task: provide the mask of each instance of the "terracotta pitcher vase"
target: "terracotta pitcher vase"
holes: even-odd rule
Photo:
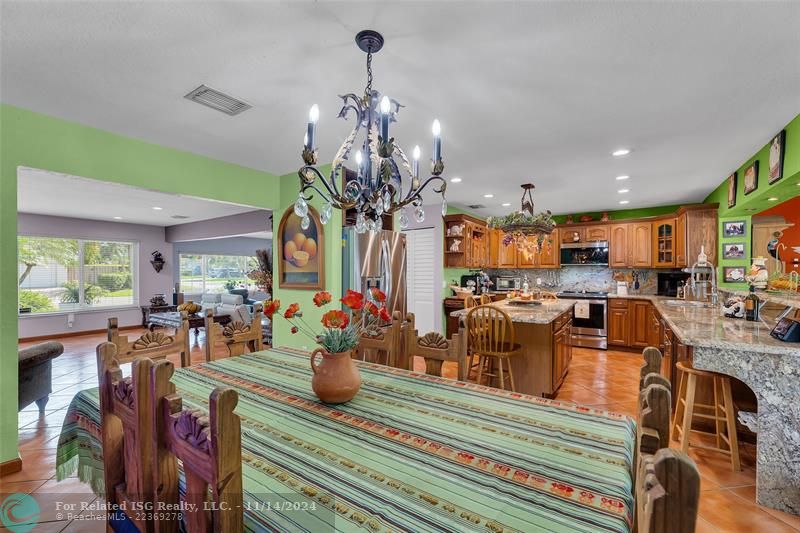
[[[351,352],[329,353],[319,347],[310,355],[310,362],[313,373],[312,380],[312,390],[323,403],[338,404],[351,400],[357,393],[360,388],[361,382],[360,375],[351,357]],[[317,354],[321,354],[321,361],[317,364]]]

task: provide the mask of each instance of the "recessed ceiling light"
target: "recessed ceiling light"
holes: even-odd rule
[[[511,203],[502,203],[501,205],[504,207],[508,207],[511,206]]]
[[[622,148],[623,149],[614,150],[616,151],[612,152],[612,156],[617,157],[622,157],[627,155],[630,154],[631,150],[630,149]]]
[[[618,202],[620,203],[618,204],[620,204],[624,205],[629,203],[629,200],[622,200]]]
[[[462,178],[458,177],[454,177],[450,179],[450,182],[454,183],[458,183],[462,182]]]
[[[162,207],[155,206],[151,208],[154,210],[155,210],[159,211],[163,209]]]
[[[780,199],[777,197],[772,197],[768,198],[768,201],[773,202],[773,201],[777,201]]]
[[[484,194],[483,197],[486,198],[493,198],[494,196],[494,195],[490,193],[488,194]]]
[[[122,220],[123,217],[119,216],[114,216],[113,219],[118,220]]]
[[[617,176],[615,179],[619,181],[626,180],[630,178],[630,176],[626,175],[619,175],[621,176]]]
[[[617,192],[620,194],[624,194],[629,192],[630,190],[626,188],[624,189],[619,189]]]

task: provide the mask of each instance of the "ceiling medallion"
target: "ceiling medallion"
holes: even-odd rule
[[[549,210],[538,214],[534,214],[534,206],[532,190],[536,187],[532,184],[521,184],[523,191],[521,202],[521,209],[502,217],[489,217],[487,221],[489,227],[499,229],[505,233],[503,241],[504,245],[515,243],[518,250],[524,254],[528,259],[534,255],[541,252],[544,246],[549,247],[549,241],[545,238],[552,233],[556,225]]]
[[[439,120],[433,122],[433,151],[431,161],[431,176],[421,182],[419,172],[420,148],[415,146],[412,153],[412,163],[389,132],[389,123],[395,121],[401,106],[398,102],[372,88],[372,58],[383,46],[384,40],[380,33],[371,30],[365,30],[358,33],[355,40],[359,48],[367,54],[366,68],[367,82],[362,97],[352,93],[340,96],[344,104],[337,116],[346,120],[351,113],[356,117],[354,127],[342,144],[332,160],[330,173],[327,178],[316,168],[318,156],[315,140],[319,109],[316,104],[311,107],[302,154],[304,165],[299,169],[300,191],[293,210],[301,219],[301,226],[308,227],[308,202],[316,191],[326,202],[320,211],[320,220],[324,225],[331,218],[333,208],[342,210],[356,209],[356,231],[360,233],[382,230],[382,215],[400,211],[400,229],[407,229],[409,222],[406,206],[412,206],[415,219],[419,222],[424,222],[422,191],[430,184],[438,182],[433,191],[442,195],[442,215],[447,209],[445,197],[446,181],[441,176],[444,166],[441,156],[441,136]],[[345,161],[350,161],[351,150],[363,127],[364,137],[355,153],[356,178],[339,186]],[[404,184],[403,173],[407,176]]]

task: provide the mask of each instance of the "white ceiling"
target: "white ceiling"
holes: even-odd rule
[[[160,192],[33,168],[19,167],[18,172],[18,212],[114,222],[150,225],[166,227],[253,211],[255,207]],[[175,214],[190,217],[185,219],[174,219]],[[264,237],[262,234],[246,236]]]
[[[447,191],[451,203],[486,203],[485,214],[503,212],[502,201],[518,205],[520,183],[531,181],[537,185],[536,205],[558,213],[620,208],[615,175],[628,174],[630,208],[700,200],[800,111],[800,2],[614,2],[333,3],[323,2],[2,2],[2,101],[131,136],[280,174],[297,169],[307,113],[310,103],[320,104],[319,142],[322,160],[330,160],[351,125],[335,118],[339,108],[338,94],[363,91],[365,57],[353,44],[354,33],[368,27],[382,31],[388,43],[374,59],[375,87],[406,105],[392,131],[407,150],[418,142],[430,156],[430,124],[434,117],[441,119],[446,175],[464,178]],[[203,82],[255,106],[233,118],[185,100],[182,96]],[[629,157],[616,161],[609,152],[623,146],[635,149]]]

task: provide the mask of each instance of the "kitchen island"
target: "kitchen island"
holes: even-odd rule
[[[515,342],[522,346],[522,355],[511,358],[511,368],[514,376],[516,392],[532,395],[552,398],[562,383],[569,369],[572,354],[570,339],[570,332],[572,321],[572,309],[577,301],[566,299],[544,301],[541,305],[513,305],[504,300],[490,304],[507,312],[514,324]],[[450,316],[461,321],[467,316],[469,308],[451,312]]]
[[[670,305],[665,298],[651,297],[654,306],[680,343],[691,347],[693,367],[729,375],[742,381],[755,393],[757,400],[757,463],[756,467],[757,501],[761,505],[800,515],[800,344],[782,342],[770,336],[771,325],[764,321],[750,322],[740,319],[731,319],[721,316],[718,309],[692,306]]]

